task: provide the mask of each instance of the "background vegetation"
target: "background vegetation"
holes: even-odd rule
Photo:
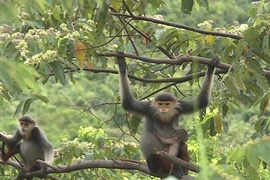
[[[135,78],[131,78],[131,84],[137,97],[148,100],[152,97],[151,93],[161,91],[164,86],[169,91],[174,93],[180,98],[191,98],[197,93],[201,83],[198,77],[186,82],[178,82],[173,79],[205,70],[206,61],[190,62],[176,65],[148,63],[139,58],[143,57],[163,59],[189,55],[210,58],[218,54],[222,63],[218,70],[223,70],[216,76],[211,106],[206,111],[183,117],[180,125],[189,131],[190,138],[188,143],[193,163],[199,164],[203,169],[200,174],[190,173],[200,179],[269,179],[269,113],[268,109],[269,93],[269,52],[269,4],[262,1],[255,3],[245,0],[231,0],[224,2],[211,0],[179,1],[174,0],[170,1],[151,0],[145,1],[91,1],[84,0],[18,1],[1,1],[0,2],[0,106],[0,130],[12,134],[16,126],[16,119],[25,113],[31,113],[57,150],[56,164],[69,164],[83,160],[126,158],[136,160],[144,160],[139,150],[138,143],[142,125],[137,117],[125,113],[119,104],[118,79],[113,58],[117,50],[136,55],[138,59],[128,58],[128,72],[136,77],[145,78],[139,81]],[[117,169],[91,168],[88,169],[55,175],[62,179],[86,179],[90,177],[94,179],[150,179],[149,175],[139,171],[125,171]],[[3,179],[14,177],[15,172],[6,165],[1,167]],[[154,20],[161,20],[187,26],[197,29],[188,29],[165,25]],[[130,11],[137,17],[144,17],[144,14],[152,19],[137,19],[131,16],[132,22],[118,14],[131,15]],[[145,80],[166,79],[172,79],[168,82],[152,83]],[[230,64],[234,68],[225,68]],[[176,87],[170,83],[178,83]]]

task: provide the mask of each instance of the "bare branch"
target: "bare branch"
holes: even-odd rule
[[[116,16],[120,16],[133,19],[134,20],[141,20],[158,24],[162,24],[165,25],[182,29],[184,29],[195,32],[202,34],[209,35],[219,36],[224,37],[228,37],[233,39],[237,39],[238,40],[244,38],[241,36],[227,33],[223,33],[212,31],[208,31],[195,28],[184,25],[176,24],[177,23],[168,22],[156,19],[143,16],[139,16],[123,14],[111,12],[112,15]]]
[[[199,173],[200,169],[200,167],[196,165],[189,162],[183,160],[174,156],[173,156],[166,152],[162,151],[155,150],[157,151],[155,152],[159,155],[160,155],[169,161],[186,169],[188,169],[194,172]]]
[[[204,64],[209,65],[211,65],[211,59],[195,56],[181,56],[174,59],[155,59],[139,56],[133,55],[135,54],[130,54],[126,53],[120,54],[116,52],[108,52],[106,53],[98,53],[98,56],[112,56],[116,57],[121,56],[133,59],[136,59],[145,62],[160,64],[166,64],[181,65],[186,62],[192,62]],[[224,73],[225,73],[229,70],[234,70],[234,68],[232,65],[225,63],[221,63],[221,62],[216,65],[217,69],[218,68],[225,70]],[[270,71],[266,70],[263,70],[263,75],[266,77],[270,77]]]
[[[58,180],[59,179],[49,174],[58,173],[68,173],[74,171],[86,169],[97,168],[115,169],[132,170],[137,170],[143,172],[143,173],[158,177],[164,177],[167,175],[160,175],[154,174],[150,172],[146,163],[144,162],[132,160],[86,160],[88,161],[83,161],[75,163],[68,165],[60,165],[52,169],[49,167],[46,172],[48,174],[44,176],[44,172],[40,171],[36,171],[27,173],[25,177],[46,177],[54,180]],[[0,161],[1,164],[8,164],[19,168],[23,168],[19,166],[17,162],[6,162]],[[190,176],[184,176],[183,179],[194,179]]]
[[[50,164],[45,162],[45,161],[39,159],[35,160],[39,163],[44,165],[54,170],[59,171],[59,168],[54,166]]]

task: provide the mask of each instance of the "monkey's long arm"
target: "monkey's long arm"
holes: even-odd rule
[[[19,130],[17,130],[14,135],[10,136],[6,135],[2,133],[0,133],[0,141],[4,142],[8,147],[13,147],[20,142],[23,138],[23,137]]]
[[[122,105],[125,110],[142,115],[146,115],[148,108],[150,104],[150,102],[146,102],[140,101],[135,98],[134,97],[130,90],[129,85],[126,69],[126,65],[125,58],[123,57],[116,57],[116,61],[118,65],[119,69],[119,82],[121,101]]]
[[[15,134],[11,137],[8,136],[2,133],[0,133],[0,139],[3,143],[1,150],[1,158],[3,161],[7,161],[11,156],[20,152],[20,146],[22,138],[23,138],[19,130],[17,130]],[[5,144],[8,148],[8,150],[6,153],[5,150]]]
[[[215,65],[219,63],[219,59],[215,57],[212,60],[212,65],[209,65],[208,68],[207,72],[206,72],[202,88],[200,92],[197,97],[193,100],[188,101],[182,100],[179,101],[179,102],[181,109],[181,113],[187,113],[195,111],[193,110],[198,110],[206,108],[209,103],[211,95],[213,84],[214,75],[215,71]]]

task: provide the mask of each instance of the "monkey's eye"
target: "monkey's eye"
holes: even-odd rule
[[[30,124],[21,122],[20,125],[21,126],[26,126],[26,127]]]
[[[161,105],[164,103],[160,102],[158,104],[159,106],[163,106]]]
[[[170,104],[171,103],[166,103],[166,106],[169,106]]]

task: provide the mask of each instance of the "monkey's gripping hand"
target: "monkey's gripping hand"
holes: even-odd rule
[[[211,61],[211,63],[212,64],[208,65],[208,68],[207,73],[209,74],[213,74],[214,71],[216,66],[220,61],[218,57],[213,57]]]
[[[118,64],[119,70],[121,74],[125,74],[126,72],[126,62],[124,57],[122,56],[117,56],[116,59],[116,63]],[[124,53],[122,52],[118,52],[120,55]]]

